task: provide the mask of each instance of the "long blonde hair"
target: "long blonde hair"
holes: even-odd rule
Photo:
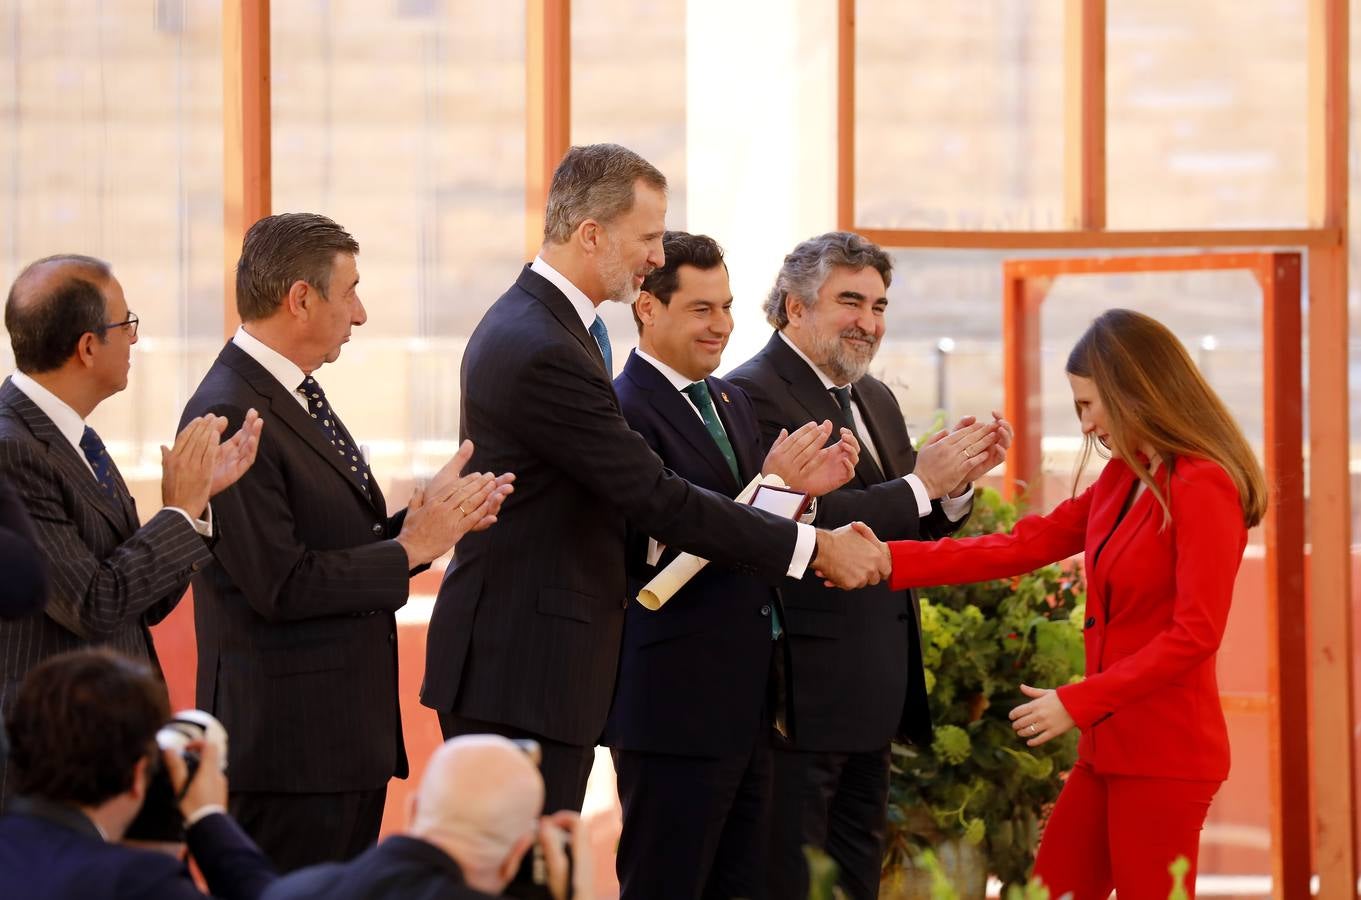
[[[1165,326],[1147,315],[1124,309],[1110,309],[1097,318],[1074,346],[1066,365],[1067,373],[1093,380],[1108,418],[1110,450],[1134,471],[1164,508],[1164,524],[1170,523],[1170,504],[1137,449],[1148,445],[1170,466],[1178,456],[1196,456],[1214,461],[1225,470],[1237,488],[1247,528],[1260,523],[1267,507],[1267,489],[1262,470],[1244,435],[1221,400],[1203,377],[1178,338]],[[1094,435],[1087,434],[1078,465],[1079,478],[1094,451],[1101,455]]]

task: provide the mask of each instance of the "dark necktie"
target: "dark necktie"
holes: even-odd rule
[[[79,445],[94,474],[101,489],[110,499],[117,499],[116,484],[113,473],[113,463],[103,442],[91,427],[85,426]]]
[[[851,391],[850,385],[840,387],[832,387],[828,389],[835,397],[843,413],[845,424],[855,435],[857,440],[863,445],[863,439],[858,430],[852,408]]]
[[[707,430],[717,445],[733,476],[735,482],[741,487],[741,481],[734,453],[730,441],[717,416],[712,397],[705,382],[699,381],[691,384],[682,389],[691,399],[699,411]]]
[[[612,353],[607,328],[601,317],[597,315],[589,329],[590,333],[600,349],[604,362],[605,371],[608,378],[613,378]]]
[[[309,413],[337,453],[366,497],[369,497],[370,471],[360,452],[360,448],[353,443],[329,404],[323,391],[316,379],[308,375],[298,389],[305,397]]]

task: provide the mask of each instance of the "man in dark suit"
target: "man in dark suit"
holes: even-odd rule
[[[632,602],[627,612],[614,700],[602,742],[612,747],[624,820],[617,861],[622,898],[764,898],[772,719],[788,726],[778,701],[788,692],[779,592],[751,574],[711,564],[656,612]],[[809,423],[766,453],[751,402],[740,388],[713,376],[732,330],[732,296],[721,248],[707,236],[668,231],[664,238],[665,264],[648,275],[634,309],[640,343],[614,384],[623,416],[674,473],[699,486],[733,497],[754,477],[773,472],[797,490],[820,495],[847,482],[855,464],[854,439],[820,450],[832,426]],[[629,546],[629,593],[632,597],[672,556],[646,535],[633,534]],[[805,471],[793,465],[784,448],[795,440],[817,453],[822,463]]]
[[[156,850],[138,849],[119,843],[147,797],[148,786],[157,768],[165,765],[186,826],[186,845],[214,896],[245,900],[256,897],[275,878],[267,860],[225,813],[227,785],[215,744],[196,742],[185,748],[200,755],[201,763],[191,779],[179,753],[158,751],[155,736],[170,716],[164,688],[146,666],[106,649],[58,654],[34,669],[24,682],[8,721],[14,744],[15,779],[19,793],[0,823],[0,885],[5,896],[32,900],[156,900],[201,897],[183,860]]]
[[[268,422],[255,467],[214,505],[223,533],[214,548],[215,563],[195,578],[198,705],[218,717],[231,733],[232,812],[281,870],[354,857],[377,839],[389,779],[407,775],[397,693],[396,611],[407,602],[410,575],[444,553],[470,528],[489,526],[509,485],[490,476],[458,475],[472,448],[464,447],[407,509],[391,516],[358,444],[336,415],[313,372],[337,358],[353,327],[367,321],[358,293],[357,241],[332,220],[307,213],[262,218],[247,232],[237,270],[237,307],[243,324],[221,352],[186,407],[184,417],[218,413],[234,427],[253,406]]]
[[[852,529],[818,532],[737,504],[670,473],[621,415],[610,379],[608,336],[594,308],[607,299],[632,303],[648,273],[661,265],[666,200],[664,176],[639,156],[614,144],[571,148],[553,175],[545,219],[545,240],[539,255],[488,312],[470,338],[461,367],[461,431],[477,443],[474,466],[515,471],[518,486],[497,529],[467,537],[443,583],[430,624],[422,702],[440,712],[444,736],[489,731],[541,742],[548,809],[580,809],[593,756],[612,699],[625,606],[625,521],[666,544],[774,581],[802,574],[816,552],[816,566],[840,584],[855,586],[880,580],[885,558],[880,545]]]
[[[408,828],[347,863],[312,866],[276,881],[264,895],[265,900],[383,900],[398,897],[408,900],[475,900],[500,895],[536,841],[543,847],[549,897],[566,898],[570,876],[575,900],[593,900],[593,862],[588,835],[572,812],[540,819],[544,795],[542,778],[525,752],[513,742],[496,735],[468,735],[449,740],[432,754],[417,792],[412,796]],[[572,850],[571,875],[562,847],[570,835]]]
[[[44,610],[0,624],[0,708],[8,709],[22,677],[35,665],[52,654],[94,644],[107,644],[158,669],[149,627],[168,615],[185,591],[192,573],[212,560],[208,544],[215,531],[208,509],[208,498],[234,482],[252,462],[261,427],[257,416],[234,439],[218,445],[226,421],[208,416],[185,424],[172,449],[163,451],[162,498],[165,506],[142,526],[125,482],[96,432],[84,422],[100,403],[125,388],[138,321],[128,310],[121,286],[104,261],[69,254],[36,261],[19,274],[9,294],[4,313],[18,369],[0,387],[0,476],[13,486],[30,516],[50,581]]]
[[[972,481],[1002,460],[1010,430],[1004,421],[962,420],[952,432],[936,434],[920,453],[915,452],[892,389],[866,372],[882,337],[892,262],[885,252],[856,234],[837,232],[804,241],[787,256],[765,308],[775,331],[765,348],[727,376],[751,395],[767,443],[794,423],[825,417],[856,432],[862,448],[852,483],[820,499],[816,522],[829,527],[854,518],[863,519],[883,539],[934,539],[952,533],[969,513]],[[932,734],[919,641],[919,614],[915,596],[878,585],[847,599],[825,589],[819,579],[807,578],[783,591],[793,662],[800,677],[795,695],[796,739],[776,747],[769,881],[771,897],[807,896],[807,871],[801,848],[808,843],[824,848],[838,864],[842,886],[855,898],[877,897],[888,789],[890,741],[896,737],[928,745]]]

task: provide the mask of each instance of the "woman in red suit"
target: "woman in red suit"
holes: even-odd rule
[[[1009,533],[931,542],[891,542],[893,588],[1003,579],[1083,552],[1088,586],[1085,629],[1086,679],[1052,688],[1020,687],[1031,700],[1009,713],[1017,736],[1037,747],[1075,727],[1081,730],[1078,758],[1044,831],[1034,871],[1056,897],[1071,892],[1075,900],[1104,900],[1114,888],[1121,900],[1166,900],[1172,884],[1168,866],[1180,855],[1192,862],[1186,885],[1192,896],[1199,837],[1211,800],[1229,771],[1229,745],[1216,682],[1216,660],[1248,531],[1265,514],[1266,490],[1260,467],[1241,431],[1171,331],[1148,316],[1118,308],[1102,314],[1076,344],[1066,366],[1085,440],[1079,473],[1094,449],[1111,457],[1095,484],[1045,515],[1027,516]]]

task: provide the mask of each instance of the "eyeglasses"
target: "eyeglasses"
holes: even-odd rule
[[[135,339],[137,335],[139,321],[139,317],[135,314],[129,311],[128,318],[120,322],[106,323],[103,326],[106,331],[113,328],[126,328],[129,333],[129,337]]]

